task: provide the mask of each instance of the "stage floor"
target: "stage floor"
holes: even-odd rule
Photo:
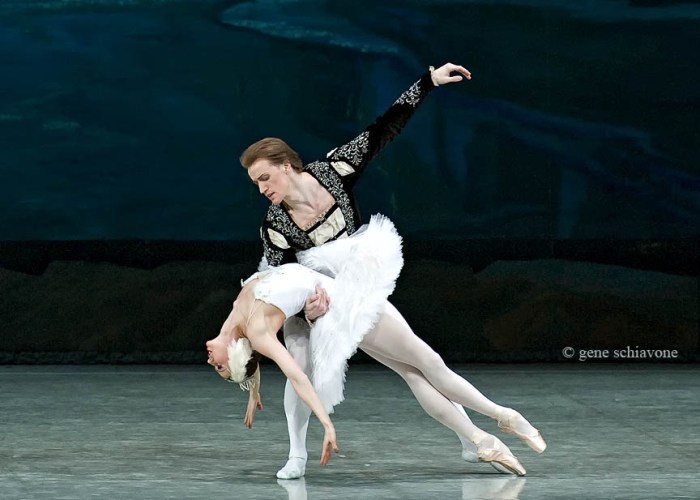
[[[550,446],[539,456],[514,438],[499,431],[494,421],[469,411],[474,423],[502,439],[520,459],[529,474],[521,478],[499,474],[489,465],[462,462],[458,438],[424,413],[400,378],[381,366],[351,365],[345,399],[333,416],[341,451],[326,468],[318,465],[322,436],[321,426],[312,418],[308,442],[311,457],[303,481],[277,481],[274,473],[286,462],[287,442],[282,402],[284,379],[276,367],[264,366],[262,394],[264,408],[250,431],[242,423],[248,393],[222,381],[206,366],[0,366],[1,420],[0,499],[170,498],[285,499],[523,499],[568,498],[643,499],[700,498],[700,433],[697,426],[700,407],[700,379],[697,365],[598,365],[574,362],[556,365],[460,365],[452,366],[495,402],[518,409],[540,430]]]

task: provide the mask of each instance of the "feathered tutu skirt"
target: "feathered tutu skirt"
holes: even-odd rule
[[[349,237],[297,253],[298,263],[335,278],[335,285],[328,312],[316,321],[310,332],[310,344],[312,367],[312,383],[328,412],[344,399],[344,385],[348,359],[354,354],[363,338],[375,325],[384,311],[387,298],[393,291],[403,265],[402,242],[391,220],[381,215],[374,215],[368,224]]]

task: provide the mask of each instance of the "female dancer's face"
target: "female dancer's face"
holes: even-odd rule
[[[288,174],[291,168],[288,162],[277,165],[272,164],[268,159],[257,159],[248,169],[248,174],[253,182],[258,188],[261,194],[267,197],[273,204],[277,205],[281,203],[288,193],[289,185],[289,178]]]
[[[221,377],[227,379],[231,376],[228,367],[228,347],[227,341],[221,334],[219,336],[206,342],[208,357],[207,363],[212,366]]]

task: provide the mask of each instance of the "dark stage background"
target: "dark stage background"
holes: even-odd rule
[[[575,361],[582,349],[622,349],[646,361],[644,350],[669,351],[652,355],[655,361],[697,361],[699,324],[698,247],[700,240],[700,57],[697,50],[700,16],[699,2],[601,0],[585,2],[558,0],[333,2],[317,1],[246,2],[141,0],[0,1],[0,362],[204,362],[203,342],[216,334],[237,291],[239,280],[254,271],[262,249],[256,240],[266,205],[236,162],[239,153],[251,142],[265,136],[282,136],[310,162],[360,132],[430,65],[457,62],[471,69],[474,80],[440,88],[431,94],[404,131],[372,164],[355,191],[365,217],[379,211],[393,218],[405,239],[407,263],[393,299],[417,332],[450,361]],[[562,354],[566,346],[576,349],[573,359]]]

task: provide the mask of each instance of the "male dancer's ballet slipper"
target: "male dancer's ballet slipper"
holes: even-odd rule
[[[498,419],[498,427],[505,432],[513,434],[521,440],[536,453],[541,453],[545,450],[547,446],[539,431],[535,428],[520,414],[516,411],[512,409],[505,409]]]
[[[526,470],[514,455],[510,451],[505,444],[493,435],[488,435],[477,444],[477,455],[481,461],[497,464],[507,470],[511,473],[520,476],[525,476]]]
[[[284,467],[277,472],[276,477],[282,480],[290,480],[302,478],[305,474],[306,459],[298,457],[290,457]]]

